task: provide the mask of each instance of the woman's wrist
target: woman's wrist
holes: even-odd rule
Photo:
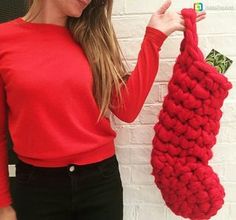
[[[160,30],[152,27],[150,26],[146,26],[146,28],[145,37],[150,39],[154,42],[160,47],[161,47],[161,46],[168,36]]]
[[[0,207],[0,215],[2,213],[9,212],[13,210],[12,206],[7,206],[5,207]]]

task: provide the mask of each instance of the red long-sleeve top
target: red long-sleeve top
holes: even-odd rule
[[[114,155],[115,151],[114,140],[117,133],[111,128],[109,117],[103,117],[97,125],[96,121],[100,111],[92,94],[92,73],[87,59],[79,44],[74,41],[70,32],[67,28],[55,24],[35,23],[29,23],[19,17],[13,20],[0,24],[0,208],[12,204],[8,178],[8,161],[6,135],[8,127],[13,143],[13,149],[19,159],[34,166],[55,167],[71,164],[86,164],[100,161]],[[122,94],[126,108],[109,109],[121,120],[127,122],[134,121],[141,109],[155,79],[158,69],[160,48],[167,36],[159,30],[147,26],[138,56],[137,64],[127,82],[129,95],[122,86]],[[117,100],[113,94],[112,101],[113,105]]]

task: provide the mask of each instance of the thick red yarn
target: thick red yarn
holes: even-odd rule
[[[219,131],[222,114],[221,108],[225,99],[228,95],[228,90],[232,88],[232,85],[225,76],[220,73],[212,66],[205,61],[202,53],[198,47],[198,39],[196,29],[196,12],[192,9],[182,9],[181,12],[185,21],[185,27],[184,38],[181,43],[180,48],[180,54],[177,58],[173,70],[173,74],[168,84],[168,92],[164,99],[162,108],[158,115],[159,121],[154,125],[155,135],[152,141],[153,147],[151,154],[151,164],[153,169],[151,174],[155,177],[155,183],[160,190],[163,198],[166,204],[175,214],[186,218],[195,219],[210,219],[223,206],[225,193],[224,189],[220,183],[218,176],[208,164],[208,161],[212,158],[213,154],[211,149],[216,142],[216,136]]]

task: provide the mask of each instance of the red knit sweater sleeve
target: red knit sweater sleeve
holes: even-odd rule
[[[10,205],[12,201],[11,198],[9,187],[9,180],[8,175],[9,177],[8,169],[8,165],[7,144],[6,136],[7,130],[7,121],[6,94],[5,94],[3,81],[0,74],[0,207],[4,207]]]
[[[141,110],[151,88],[156,76],[158,70],[159,64],[159,52],[162,45],[167,36],[162,32],[157,29],[147,26],[146,25],[146,30],[140,50],[138,56],[137,62],[135,67],[128,79],[126,83],[129,93],[127,93],[123,85],[121,88],[121,93],[124,103],[124,107],[118,106],[118,98],[115,92],[112,93],[111,104],[113,105],[108,109],[121,120],[127,122],[133,122]]]

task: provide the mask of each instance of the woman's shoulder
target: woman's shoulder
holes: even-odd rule
[[[10,43],[14,42],[14,39],[16,39],[21,35],[21,31],[19,27],[18,28],[17,19],[18,18],[10,20],[0,23],[0,46],[3,47],[4,47],[5,43],[7,46],[9,42]]]
[[[8,48],[14,41],[14,39],[17,39],[19,35],[19,31],[16,24],[15,19],[0,23],[0,58],[1,56],[2,51],[4,51],[4,48]]]
[[[17,22],[16,23],[17,19],[18,18],[10,20],[0,23],[0,37],[5,35],[9,35],[8,34],[13,32],[11,31],[14,31],[17,25],[16,26]]]
[[[12,20],[5,21],[0,23],[0,27],[1,29],[7,27],[11,26],[14,22],[15,24],[16,19],[10,19]]]

